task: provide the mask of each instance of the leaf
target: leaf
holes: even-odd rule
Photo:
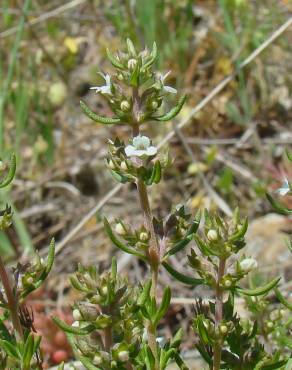
[[[0,188],[3,188],[9,185],[13,179],[16,171],[16,158],[15,154],[12,154],[10,159],[10,163],[9,170],[6,176],[0,183]]]
[[[272,206],[278,213],[286,215],[292,215],[292,208],[291,210],[287,208],[280,203],[275,200],[274,199],[270,194],[266,193],[266,196],[268,200]]]
[[[182,108],[186,100],[186,95],[185,95],[181,97],[176,105],[167,113],[161,116],[156,117],[152,117],[152,119],[159,121],[168,121],[175,117],[180,111]]]
[[[10,356],[14,358],[19,360],[21,357],[18,349],[16,345],[11,343],[11,342],[5,340],[1,340],[0,338],[0,348],[1,348]]]
[[[83,101],[80,101],[80,106],[83,112],[92,120],[99,123],[104,124],[114,124],[121,123],[121,122],[120,118],[115,117],[111,118],[97,115],[97,114],[92,111],[91,110]]]
[[[155,316],[153,321],[155,326],[157,326],[159,322],[163,317],[167,311],[170,303],[171,297],[171,291],[169,287],[165,287],[164,291],[161,304],[158,311]]]
[[[25,369],[29,370],[32,357],[34,353],[34,338],[32,334],[30,333],[27,338],[24,346],[23,361],[23,369]]]
[[[273,363],[269,365],[265,365],[261,367],[261,370],[273,370],[282,368],[287,362],[287,360],[281,360],[283,361],[278,361]]]
[[[58,367],[58,369],[56,370],[64,370],[64,362],[62,362]]]
[[[172,267],[172,266],[165,262],[162,263],[162,264],[165,269],[177,280],[187,285],[196,286],[204,284],[204,280],[202,279],[198,279],[187,276],[179,272]]]
[[[245,234],[248,228],[248,221],[247,217],[244,221],[244,222],[241,228],[234,234],[229,238],[230,243],[231,242],[241,239]]]
[[[157,46],[155,42],[153,44],[153,48],[152,50],[150,59],[143,65],[143,67],[142,71],[144,71],[155,62],[156,59],[158,54]]]
[[[61,329],[67,333],[70,333],[76,335],[80,335],[80,336],[89,334],[90,333],[95,329],[93,325],[89,325],[83,328],[73,327],[72,326],[67,324],[63,321],[58,318],[59,317],[53,316],[52,319],[57,326]]]
[[[276,296],[281,303],[287,308],[291,311],[292,311],[292,304],[287,301],[278,288],[275,288],[274,291]]]
[[[151,280],[150,280],[145,283],[142,291],[139,297],[138,298],[137,302],[138,306],[144,306],[144,305],[146,301],[149,297],[150,295],[150,291],[152,283]]]
[[[274,288],[278,284],[281,279],[281,277],[277,277],[270,282],[265,285],[264,286],[253,289],[244,289],[237,287],[236,286],[236,291],[241,294],[251,296],[256,296],[263,295],[267,293]]]
[[[106,51],[108,58],[113,66],[119,69],[124,69],[124,65],[118,61],[119,60],[115,57],[113,55],[107,47]]]
[[[149,180],[147,182],[148,185],[151,185],[153,182],[157,184],[160,181],[161,177],[161,165],[160,161],[156,161],[153,167],[151,176]]]
[[[89,359],[84,356],[80,356],[80,358],[78,355],[78,358],[83,365],[84,365],[87,370],[100,370],[102,369],[98,368],[91,363],[93,362],[89,360]]]
[[[193,233],[194,235],[197,231],[200,223],[201,216],[201,212],[199,211],[196,216],[190,228],[183,239],[174,245],[165,255],[165,257],[171,256],[171,255],[175,254],[185,248],[193,238]]]
[[[111,275],[113,279],[116,279],[117,273],[117,261],[116,257],[114,257],[112,258],[111,271]]]
[[[145,261],[146,261],[146,257],[132,248],[129,247],[123,243],[117,238],[112,230],[110,225],[106,218],[104,218],[104,227],[107,234],[113,243],[120,249],[127,253],[135,255],[141,259]]]

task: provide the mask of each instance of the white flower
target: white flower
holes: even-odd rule
[[[282,196],[284,196],[290,192],[290,186],[287,178],[285,178],[281,187],[276,190],[275,192],[281,195]]]
[[[118,353],[118,357],[121,362],[125,362],[129,360],[129,352],[124,350],[125,351],[121,351]]]
[[[207,234],[207,236],[208,240],[212,241],[216,241],[218,238],[218,234],[216,230],[212,229],[210,229]]]
[[[151,156],[155,156],[157,152],[157,148],[153,146],[151,146],[150,140],[147,136],[143,136],[139,135],[135,137],[134,136],[132,144],[134,145],[129,145],[125,148],[125,152],[128,157],[137,156],[135,157]]]
[[[171,93],[176,94],[177,92],[177,90],[175,88],[168,86],[164,84],[164,80],[168,77],[171,72],[172,71],[168,71],[165,75],[162,75],[162,74],[159,76],[161,84],[162,84],[163,88],[164,91],[168,93]]]
[[[257,268],[258,265],[256,260],[252,258],[244,258],[239,264],[240,267],[243,272],[248,272],[256,268]]]
[[[92,89],[103,94],[111,94],[111,79],[110,75],[106,74],[105,76],[103,73],[99,72],[99,73],[104,79],[106,83],[104,86],[98,86],[89,88]]]

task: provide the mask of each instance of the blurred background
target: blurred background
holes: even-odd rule
[[[121,267],[134,282],[145,274],[145,266],[133,259],[119,255],[105,237],[100,221],[103,214],[113,219],[121,215],[128,220],[140,221],[135,187],[125,187],[114,196],[107,195],[116,184],[106,169],[104,161],[107,139],[118,135],[127,140],[129,133],[126,128],[107,128],[90,122],[80,111],[79,100],[85,100],[94,111],[109,114],[108,106],[89,88],[103,83],[97,71],[110,72],[111,68],[105,54],[106,46],[114,52],[124,46],[126,38],[130,37],[138,48],[151,47],[156,40],[160,54],[156,68],[164,73],[171,70],[168,84],[189,95],[188,101],[176,121],[186,120],[192,109],[226,77],[232,74],[246,58],[291,16],[292,0],[123,0],[0,0],[0,151],[2,160],[6,160],[13,151],[17,157],[17,176],[11,187],[0,195],[2,204],[10,203],[14,210],[13,227],[6,233],[0,232],[0,253],[12,265],[16,259],[27,260],[35,248],[45,255],[50,238],[54,236],[59,244],[55,267],[45,288],[35,294],[30,304],[34,308],[36,327],[45,334],[44,345],[48,354],[46,360],[48,366],[70,358],[71,354],[63,334],[50,322],[49,313],[56,312],[71,322],[66,309],[75,297],[69,286],[68,277],[76,268],[78,263],[96,263],[102,272],[109,264],[112,255],[116,254]],[[292,142],[291,56],[292,34],[291,26],[248,66],[240,70],[236,77],[202,109],[190,119],[184,129],[174,135],[170,143],[170,152],[175,165],[166,172],[164,180],[151,194],[154,213],[166,216],[173,204],[186,203],[193,213],[200,207],[220,210],[227,214],[237,206],[250,220],[248,247],[258,258],[262,275],[283,273],[287,282],[291,277],[291,259],[284,240],[292,226],[285,217],[273,213],[264,193],[279,188],[285,176],[292,178],[285,154]],[[172,307],[166,327],[171,331],[192,309],[193,290],[179,286],[176,291],[178,300]],[[151,124],[143,130],[158,144],[176,126],[169,124]],[[170,278],[162,274],[159,279],[164,284],[170,284]],[[183,254],[177,265],[186,267],[186,258]],[[101,200],[104,204],[103,209],[93,212]],[[192,348],[191,340],[185,343],[186,350]],[[205,292],[197,289],[196,295],[204,296]],[[185,319],[184,326],[187,332],[190,326]],[[289,199],[282,199],[287,206]]]

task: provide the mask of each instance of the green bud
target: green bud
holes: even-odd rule
[[[121,235],[121,236],[126,234],[126,231],[124,227],[121,223],[117,223],[119,224],[116,224],[115,228],[115,232],[119,235]]]

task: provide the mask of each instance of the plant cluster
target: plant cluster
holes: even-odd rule
[[[262,286],[245,289],[242,280],[258,266],[255,259],[242,253],[248,222],[240,217],[237,209],[231,219],[225,219],[218,214],[198,211],[196,215],[189,214],[183,205],[174,206],[168,216],[160,218],[153,216],[149,199],[149,187],[160,182],[164,169],[172,164],[168,153],[160,153],[150,138],[140,132],[149,121],[163,122],[172,120],[180,111],[187,97],[178,98],[176,104],[165,113],[165,106],[170,95],[175,96],[177,91],[165,83],[168,74],[156,73],[153,68],[157,55],[156,44],[151,51],[137,52],[132,42],[127,39],[127,51],[114,55],[108,51],[108,57],[115,70],[113,75],[103,74],[105,85],[92,88],[105,99],[113,113],[113,117],[105,117],[95,113],[82,101],[81,108],[88,117],[98,123],[108,125],[128,124],[133,134],[126,144],[119,138],[110,141],[106,163],[114,179],[121,183],[135,183],[144,223],[135,228],[122,219],[111,221],[104,219],[104,229],[112,243],[123,252],[134,255],[148,267],[149,275],[135,287],[119,274],[116,259],[112,260],[111,271],[102,273],[94,266],[79,266],[78,270],[71,278],[71,285],[81,293],[81,298],[72,304],[73,325],[69,325],[56,316],[53,320],[67,335],[75,356],[88,370],[163,370],[173,361],[180,369],[187,370],[180,347],[184,335],[180,328],[171,338],[161,338],[158,326],[163,322],[171,302],[171,288],[166,285],[160,298],[158,287],[159,272],[164,269],[176,280],[191,287],[204,286],[211,292],[211,298],[206,302],[200,299],[196,300],[192,325],[195,337],[194,345],[210,369],[249,370],[289,369],[291,365],[291,320],[289,316],[291,305],[278,288],[280,277],[275,278]],[[13,274],[15,283],[11,285],[1,258],[0,271],[4,292],[0,297],[5,314],[1,320],[0,345],[4,368],[27,370],[33,368],[41,369],[40,338],[33,334],[33,319],[24,304],[25,297],[43,283],[52,266],[54,254],[54,244],[52,241],[47,262],[37,258],[35,264],[24,266],[18,265]],[[179,271],[172,265],[173,258],[191,245],[188,261],[192,274]],[[245,298],[250,315],[242,319],[237,311],[236,302],[238,296]],[[1,213],[2,227],[8,227],[10,222],[10,207]],[[14,177],[15,161],[2,185],[7,185]],[[10,317],[14,329],[11,333],[4,323]],[[275,293],[277,304],[271,303],[271,296]]]

